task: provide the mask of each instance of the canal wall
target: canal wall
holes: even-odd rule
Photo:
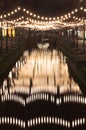
[[[80,85],[81,90],[85,95],[86,93],[86,71],[85,67],[86,63],[86,57],[85,53],[81,53],[81,54],[76,50],[75,49],[70,47],[71,46],[68,46],[64,43],[58,39],[57,40],[57,47],[61,52],[62,50],[63,54],[67,56],[68,69],[69,69],[71,76],[73,76],[74,79],[77,83],[78,81],[79,87]]]
[[[7,77],[9,72],[15,64],[16,62],[20,57],[23,53],[25,49],[26,49],[29,42],[29,39],[25,39],[20,43],[14,44],[14,46],[10,48],[7,49],[9,50],[4,50],[3,54],[0,58],[0,86],[2,83],[3,79]]]

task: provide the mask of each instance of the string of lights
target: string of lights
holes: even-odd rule
[[[69,26],[74,26],[76,24],[77,26],[81,24],[83,24],[83,22],[86,22],[85,16],[84,18],[83,15],[84,14],[86,13],[86,9],[83,5],[83,7],[80,7],[67,13],[67,14],[57,17],[46,17],[38,15],[24,8],[18,7],[15,9],[11,11],[6,14],[4,14],[0,15],[0,20],[4,21],[8,21],[12,23],[15,22],[13,23],[17,23],[15,24],[19,26],[23,23],[23,26],[25,23],[25,27],[40,28],[51,28],[49,27],[53,28],[60,26],[60,27]],[[25,14],[20,17],[15,19],[13,17],[11,20],[11,17],[19,12],[19,11],[23,12],[21,13],[22,15],[23,13]]]

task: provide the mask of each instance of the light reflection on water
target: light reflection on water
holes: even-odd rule
[[[40,91],[43,90],[49,91],[57,93],[57,89],[59,88],[59,92],[61,93],[72,92],[77,93],[81,93],[80,87],[78,85],[73,79],[72,77],[70,80],[70,76],[68,71],[68,67],[66,61],[66,57],[63,57],[63,54],[60,52],[59,54],[56,50],[50,51],[51,50],[46,51],[42,51],[34,50],[30,53],[30,55],[28,51],[25,51],[23,55],[24,59],[25,58],[23,61],[21,57],[21,60],[17,62],[16,63],[16,67],[12,69],[13,70],[9,72],[10,84],[10,91],[15,90],[13,89],[21,90],[28,89],[28,91],[31,86],[31,92],[37,91],[38,88]],[[14,71],[17,76],[13,76],[15,77],[13,80],[12,71],[13,73]],[[3,87],[4,89],[6,85],[6,79],[3,84]]]

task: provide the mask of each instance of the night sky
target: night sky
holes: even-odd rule
[[[76,8],[79,3],[79,0],[0,0],[0,11],[3,12],[4,10],[8,10],[19,5],[20,5],[26,8],[31,10],[31,11],[35,12],[40,15],[49,16],[54,16],[58,15],[58,16],[62,14],[64,14],[69,11],[75,8]]]

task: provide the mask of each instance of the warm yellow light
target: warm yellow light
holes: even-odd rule
[[[24,13],[26,10],[27,9],[23,9]]]
[[[33,14],[31,11],[30,15],[32,16]]]
[[[25,12],[28,14],[29,12],[30,11]]]
[[[21,10],[20,6],[19,8],[18,6],[18,10]]]
[[[71,14],[74,14],[74,11],[72,11]]]
[[[83,7],[80,7],[80,10],[83,10]]]
[[[36,17],[36,14],[34,14],[34,17]]]
[[[14,12],[17,12],[17,9],[15,9]]]
[[[67,19],[68,19],[68,16],[64,17]]]
[[[21,20],[21,18],[18,19]]]
[[[7,33],[7,29],[5,27],[2,31],[3,38],[4,37],[6,37]]]
[[[11,14],[14,14],[13,10],[12,12],[11,10]]]
[[[37,18],[40,18],[40,16],[37,16]]]
[[[68,13],[68,17],[69,16],[72,14]]]
[[[27,17],[26,19],[28,20],[30,18]]]
[[[75,9],[75,12],[78,12],[78,9]]]
[[[84,9],[84,12],[86,12],[86,9]]]
[[[8,16],[4,15],[5,18]]]
[[[67,17],[67,15],[63,15],[66,17]]]
[[[59,20],[59,17],[57,17],[57,20]]]
[[[16,22],[16,20],[13,21]]]
[[[62,19],[65,20],[65,18]]]
[[[15,37],[15,30],[13,26],[12,31],[12,36]]]
[[[50,16],[49,20],[53,19],[51,18]]]
[[[10,13],[8,13],[8,16],[10,16]]]
[[[55,20],[55,17],[52,19]]]
[[[21,18],[23,19],[25,17],[22,16]]]
[[[48,20],[47,16],[46,18],[45,16],[45,20]]]
[[[42,21],[44,18],[45,17],[41,17]]]
[[[61,20],[63,17],[64,16],[61,16]]]
[[[79,18],[76,17],[75,19],[77,20]]]

